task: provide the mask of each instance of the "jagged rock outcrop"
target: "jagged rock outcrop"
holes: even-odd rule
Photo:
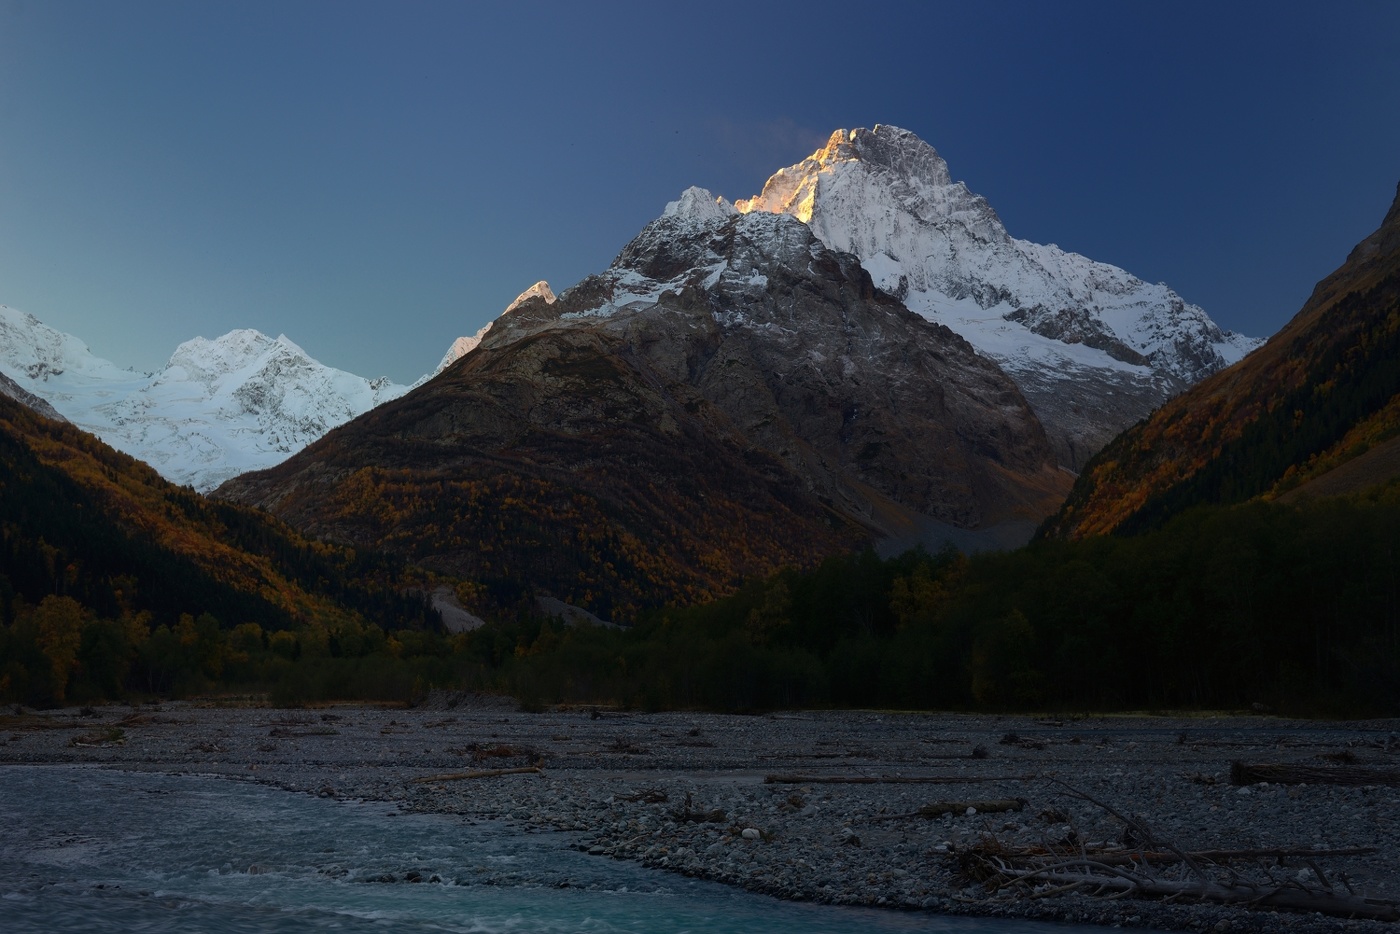
[[[43,399],[29,392],[3,373],[0,373],[0,394],[5,396],[25,406],[40,415],[59,421],[66,421],[61,414]]]

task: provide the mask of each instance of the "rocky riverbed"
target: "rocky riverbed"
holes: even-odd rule
[[[1305,899],[1324,893],[1400,902],[1400,787],[1390,784],[1267,783],[1231,785],[1230,762],[1285,764],[1315,770],[1400,770],[1400,720],[1330,723],[1255,717],[1132,717],[1046,718],[875,712],[804,712],[745,717],[694,713],[652,714],[586,709],[523,713],[509,700],[456,694],[413,709],[342,706],[310,710],[188,703],[41,712],[14,711],[0,717],[0,763],[89,763],[113,768],[217,774],[319,795],[393,802],[399,810],[516,821],[523,831],[564,830],[597,859],[624,859],[792,899],[914,910],[1204,931],[1394,932],[1394,924],[1259,907],[1204,904],[1194,898],[1110,898],[1108,889],[1039,878],[1013,886],[987,869],[1038,853],[1073,866],[1173,883],[1252,882]],[[1250,850],[1249,855],[1181,863],[1175,854]],[[1162,857],[1146,866],[1125,857],[1143,851]]]

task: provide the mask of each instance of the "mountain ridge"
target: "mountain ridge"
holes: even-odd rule
[[[1046,525],[1046,535],[1071,538],[1151,527],[1197,502],[1233,502],[1258,496],[1276,497],[1338,468],[1400,432],[1400,188],[1380,227],[1356,246],[1342,265],[1318,283],[1302,308],[1273,338],[1243,361],[1204,380],[1116,439],[1087,467],[1061,512]]]
[[[772,175],[759,195],[734,203],[740,212],[766,211],[788,213],[808,223],[827,246],[858,255],[877,286],[904,300],[912,310],[952,328],[1000,364],[1017,383],[1053,437],[1063,465],[1076,469],[1109,438],[1191,383],[1241,358],[1260,342],[1220,330],[1205,313],[1163,285],[1151,285],[1118,268],[1058,248],[1012,238],[987,200],[953,178],[937,150],[907,130],[878,124],[874,129],[837,130],[815,154]]]

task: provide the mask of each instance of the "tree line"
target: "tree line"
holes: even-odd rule
[[[985,710],[1266,709],[1305,715],[1395,714],[1400,708],[1400,486],[1367,495],[1290,505],[1262,502],[1193,509],[1150,532],[1069,542],[1041,541],[1014,552],[971,556],[917,551],[883,560],[870,551],[834,557],[807,571],[787,570],[747,584],[729,597],[692,606],[647,611],[628,629],[573,627],[524,608],[468,634],[355,623],[277,631],[247,621],[229,628],[206,614],[151,627],[129,617],[101,618],[58,596],[27,604],[0,588],[7,624],[0,638],[0,693],[10,699],[65,699],[211,690],[265,690],[283,704],[347,698],[410,700],[435,687],[513,693],[526,708],[561,703],[742,711],[823,706]]]

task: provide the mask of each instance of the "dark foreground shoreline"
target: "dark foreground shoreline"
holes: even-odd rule
[[[319,795],[395,802],[401,810],[515,821],[524,829],[571,830],[597,858],[623,858],[784,898],[908,910],[1196,931],[1394,932],[1396,924],[1200,901],[1193,898],[1112,898],[1041,880],[1021,886],[987,884],[984,857],[1012,859],[1036,847],[1103,860],[1135,852],[1271,851],[1228,863],[1236,877],[1299,893],[1324,891],[1400,901],[1400,787],[1386,784],[1230,784],[1230,762],[1285,764],[1311,769],[1400,769],[1400,721],[1326,722],[1249,717],[1136,717],[1048,718],[851,711],[738,716],[692,713],[649,714],[578,709],[524,714],[510,701],[478,696],[441,696],[414,710],[348,706],[296,711],[190,703],[10,714],[0,718],[0,763],[91,764],[114,768],[221,775]],[[1169,863],[1131,869],[1171,883],[1220,870]],[[1351,852],[1326,857],[1291,853],[1303,849]]]

